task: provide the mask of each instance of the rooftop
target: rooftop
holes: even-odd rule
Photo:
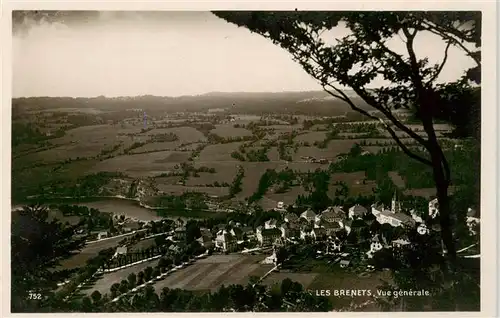
[[[357,204],[353,206],[348,210],[351,212],[355,214],[356,215],[360,215],[365,214],[367,213],[367,209],[364,207],[358,204]]]
[[[410,216],[403,213],[394,213],[388,210],[383,210],[379,212],[381,213],[380,214],[385,216],[386,217],[398,220],[406,224],[415,224],[415,220]]]
[[[330,207],[325,210],[321,213],[321,217],[324,218],[343,218],[347,215],[346,214],[342,208],[343,207],[334,206],[336,207]]]
[[[308,209],[302,213],[301,216],[302,217],[307,218],[311,218],[316,216],[316,213],[310,209]]]

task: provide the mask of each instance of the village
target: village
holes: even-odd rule
[[[156,221],[138,222],[125,217],[113,217],[117,226],[122,225],[122,230],[113,235],[106,231],[99,232],[95,240],[88,242],[86,246],[119,238],[118,246],[113,250],[108,249],[107,260],[88,279],[78,279],[79,283],[66,298],[95,294],[109,294],[113,303],[148,286],[178,287],[200,289],[196,273],[217,277],[209,288],[218,288],[225,277],[238,277],[238,281],[265,281],[266,277],[279,274],[281,278],[302,275],[297,262],[305,264],[320,260],[329,268],[338,267],[333,271],[344,270],[360,278],[367,277],[373,272],[386,270],[391,267],[390,258],[384,259],[392,251],[410,244],[409,231],[421,236],[428,236],[440,231],[438,220],[439,210],[437,199],[429,200],[427,211],[403,211],[395,193],[390,206],[386,207],[382,204],[372,204],[369,208],[356,204],[345,210],[340,206],[331,206],[318,213],[309,208],[300,212],[293,212],[294,208],[279,202],[273,211],[258,224],[247,224],[236,217],[220,224],[217,220],[187,221],[180,219],[164,219]],[[466,220],[471,236],[477,237],[480,220],[473,209],[469,207]],[[478,256],[474,244],[458,250],[462,257],[473,258]],[[220,271],[216,269],[217,275],[207,271],[209,266],[220,266],[228,262]],[[252,270],[261,267],[256,278],[252,278]],[[179,283],[175,275],[184,277],[185,285]],[[59,284],[61,289],[72,283],[67,281]],[[304,287],[312,290],[309,282]],[[303,255],[304,248],[310,252]]]

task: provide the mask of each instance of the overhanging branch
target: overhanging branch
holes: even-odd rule
[[[430,32],[447,40],[452,42],[457,45],[463,50],[467,53],[467,55],[473,59],[480,68],[481,66],[481,60],[474,56],[473,52],[465,47],[460,39],[454,38],[456,37],[453,36],[461,37],[457,35],[452,33],[454,36],[451,35],[445,30],[436,25],[431,23],[427,21],[422,24],[427,27],[423,29],[426,30]],[[462,40],[464,40],[468,41],[468,39],[462,37]]]
[[[432,166],[432,162],[418,155],[410,150],[401,140],[397,135],[395,131],[381,118],[372,114],[365,110],[356,106],[348,96],[341,90],[334,86],[330,84],[326,84],[322,86],[326,92],[332,96],[340,99],[346,102],[353,110],[358,112],[381,123],[405,154],[414,159],[428,166]],[[335,93],[325,87],[328,86],[337,92]]]
[[[443,68],[446,63],[448,56],[448,52],[451,45],[451,41],[448,41],[447,45],[444,52],[444,57],[441,64],[440,65],[433,76],[428,82],[427,84],[431,85],[433,81],[434,82],[440,74]]]

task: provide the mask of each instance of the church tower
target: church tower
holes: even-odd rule
[[[391,204],[391,212],[393,213],[397,213],[401,212],[401,205],[399,201],[398,203],[397,196],[397,191],[395,190],[393,198]]]

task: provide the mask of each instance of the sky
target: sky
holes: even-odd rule
[[[29,27],[23,32],[14,32],[12,45],[13,73],[13,97],[50,96],[93,97],[102,95],[110,97],[147,95],[168,96],[197,95],[212,92],[273,92],[321,90],[321,86],[296,63],[287,52],[261,36],[227,22],[208,12],[165,12],[161,13],[127,12],[94,12],[91,18],[68,22],[63,19],[57,22],[32,24],[24,20]],[[437,63],[442,60],[445,42],[429,33],[417,37],[415,47],[418,58],[428,57],[430,62]],[[459,77],[466,68],[473,66],[473,62],[457,49],[451,48],[449,54],[448,62],[440,77],[439,81],[450,81]],[[328,34],[333,38],[347,35],[347,29],[338,28]],[[403,43],[396,37],[389,46],[397,51],[401,51]],[[373,86],[383,85],[383,81],[376,81]]]

